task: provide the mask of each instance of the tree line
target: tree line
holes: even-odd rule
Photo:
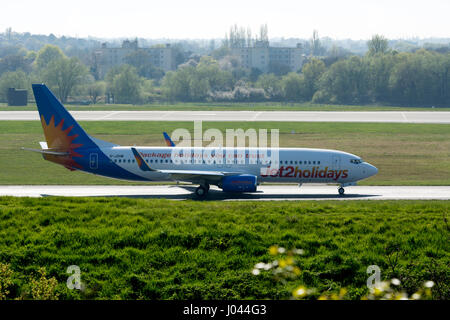
[[[183,102],[271,102],[309,102],[325,104],[388,104],[416,106],[450,106],[450,53],[421,49],[414,52],[398,52],[389,48],[387,39],[377,35],[367,42],[368,50],[364,56],[348,55],[308,56],[301,70],[290,72],[285,68],[272,68],[268,74],[256,69],[243,69],[237,57],[231,55],[231,50],[225,45],[206,56],[193,55],[179,61],[186,60],[174,71],[165,72],[148,63],[147,58],[134,53],[125,59],[125,64],[112,68],[103,79],[98,79],[92,66],[74,57],[68,57],[55,45],[46,45],[37,52],[19,49],[0,58],[0,100],[5,101],[7,87],[31,89],[31,83],[46,83],[63,103],[72,100],[88,100],[92,103],[105,102],[138,104],[158,101]],[[239,43],[244,40],[244,31],[233,28],[228,39]],[[318,38],[311,43],[320,49]],[[266,32],[262,27],[260,38],[264,39]]]

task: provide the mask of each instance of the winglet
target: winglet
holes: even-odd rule
[[[166,132],[163,132],[164,138],[166,142],[167,146],[171,147],[175,147],[175,144],[174,143]]]
[[[135,148],[131,148],[131,149],[133,153],[137,163],[139,167],[142,171],[156,171],[148,166],[147,162],[146,162]]]

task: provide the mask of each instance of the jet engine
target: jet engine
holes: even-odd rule
[[[227,176],[223,177],[220,187],[222,188],[224,192],[255,192],[257,188],[257,177],[253,175],[244,174],[240,175]]]

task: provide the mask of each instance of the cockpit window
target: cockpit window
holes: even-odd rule
[[[363,161],[360,159],[351,159],[350,162],[354,164],[359,164]]]

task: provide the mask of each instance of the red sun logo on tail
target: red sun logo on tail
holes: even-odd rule
[[[84,168],[73,159],[75,157],[84,157],[74,150],[80,147],[84,144],[74,144],[73,141],[79,136],[76,134],[69,136],[69,134],[73,128],[73,126],[69,126],[67,129],[63,130],[64,119],[61,120],[58,125],[55,125],[55,121],[54,116],[52,116],[47,126],[47,124],[43,116],[41,116],[41,121],[48,147],[51,151],[66,152],[69,154],[66,156],[44,155],[45,159],[62,165],[71,170]]]

